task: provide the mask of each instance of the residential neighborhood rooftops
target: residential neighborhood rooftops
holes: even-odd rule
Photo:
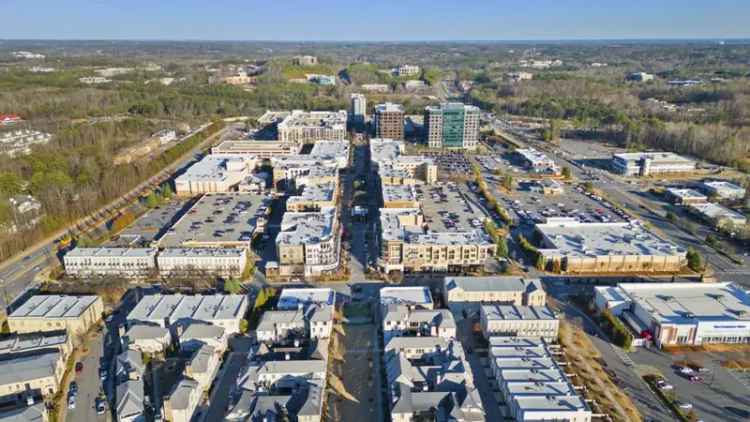
[[[128,315],[128,321],[163,321],[168,318],[173,324],[181,319],[191,319],[209,322],[213,320],[234,319],[242,317],[248,304],[247,297],[243,295],[202,295],[188,296],[179,294],[171,295],[145,295]]]
[[[10,314],[9,318],[21,317],[26,318],[77,318],[98,300],[102,300],[97,296],[71,296],[49,295],[37,295],[30,298]]]
[[[516,276],[490,276],[486,277],[446,277],[444,281],[444,288],[449,291],[455,289],[466,291],[524,291],[543,290],[542,285],[540,280],[535,278],[527,278]]]
[[[318,304],[324,304],[331,305],[335,304],[335,291],[329,288],[284,288],[277,302],[277,309],[283,310],[288,309],[297,309],[299,305]]]
[[[557,319],[557,318],[553,311],[547,307],[504,305],[482,305],[482,314],[485,315],[487,320],[548,320]]]

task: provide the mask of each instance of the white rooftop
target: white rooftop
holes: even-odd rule
[[[281,224],[281,229],[276,238],[277,245],[295,245],[313,243],[318,243],[332,236],[336,217],[336,208],[332,207],[324,208],[317,212],[288,212],[284,213]]]
[[[281,310],[288,309],[296,309],[299,304],[305,305],[310,304],[324,304],[331,305],[335,304],[335,294],[333,290],[329,288],[284,288],[282,291],[277,303],[277,308]]]
[[[97,296],[71,296],[49,295],[37,295],[31,297],[8,316],[12,318],[77,318],[99,299]]]
[[[66,253],[66,257],[151,257],[155,256],[157,252],[157,248],[128,248],[106,247],[85,248],[77,247],[76,248]]]
[[[670,162],[675,162],[692,163],[692,160],[671,152],[635,152],[631,153],[619,153],[612,156],[627,161],[636,161],[644,159],[648,159],[656,164]]]
[[[144,296],[127,317],[128,321],[155,321],[160,323],[168,319],[171,324],[184,319],[210,322],[216,320],[237,319],[242,317],[248,304],[247,296],[241,295],[202,295],[188,296],[179,294],[167,295],[156,294]]]
[[[549,249],[539,249],[543,254],[556,253],[565,256],[579,256],[577,257],[612,255],[620,256],[625,255],[644,255],[665,256],[684,255],[686,251],[671,241],[662,239],[645,229],[642,225],[635,223],[583,223],[575,221],[567,221],[553,223],[537,224],[536,229],[540,232],[554,245]]]
[[[429,289],[423,286],[416,286],[412,287],[403,286],[399,287],[385,287],[380,290],[380,303],[385,305],[390,304],[401,304],[424,305],[432,306],[433,301]]]
[[[502,305],[483,305],[481,308],[483,314],[486,316],[487,320],[551,320],[558,319],[549,307]]]

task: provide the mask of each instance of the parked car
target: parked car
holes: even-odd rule
[[[663,379],[660,379],[656,381],[656,386],[661,390],[665,391],[674,389],[674,386],[668,383]]]
[[[106,409],[105,400],[100,397],[99,396],[96,400],[96,410],[97,414],[101,415],[105,413]]]
[[[691,403],[685,402],[677,401],[676,400],[675,405],[681,409],[685,410],[689,410],[692,409],[693,405]]]
[[[76,373],[80,373],[83,369],[83,363],[81,362],[77,362],[75,366],[75,369]]]
[[[74,381],[72,381],[69,386],[69,394],[73,395],[77,394],[78,390],[78,386],[76,382]]]
[[[71,409],[75,409],[76,405],[76,397],[75,395],[71,395],[69,398],[68,403],[68,408]]]

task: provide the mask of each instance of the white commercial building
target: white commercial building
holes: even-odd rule
[[[419,66],[415,65],[405,64],[401,64],[396,70],[396,75],[400,77],[407,76],[415,76],[420,74],[421,70]]]
[[[177,195],[196,195],[204,193],[225,193],[236,189],[238,184],[251,174],[257,163],[257,158],[253,156],[222,154],[212,154],[206,156],[200,161],[191,166],[187,171],[175,179],[175,190]]]
[[[739,185],[728,181],[719,180],[717,181],[704,181],[702,184],[702,188],[710,195],[719,197],[720,199],[735,200],[740,200],[745,197],[746,189]]]
[[[523,164],[530,172],[539,173],[560,174],[560,169],[556,163],[545,154],[533,148],[527,148],[525,149],[516,149],[515,151],[516,155],[520,158]]]
[[[364,125],[366,120],[367,110],[367,100],[364,94],[357,93],[352,93],[350,96],[350,102],[351,102],[349,115],[350,121],[353,125]]]
[[[174,275],[185,275],[203,273],[238,277],[244,272],[247,265],[247,249],[243,248],[167,248],[158,253],[157,261],[160,274],[165,276]]]
[[[631,324],[632,328],[643,337],[650,338],[659,346],[684,345],[698,345],[712,343],[750,343],[750,298],[745,290],[732,282],[710,283],[699,283],[682,282],[678,283],[621,283],[616,286],[600,286],[595,288],[595,304],[600,312],[607,309]]]
[[[707,197],[699,192],[693,189],[685,188],[667,188],[665,194],[670,201],[676,204],[683,205],[693,204],[700,203],[704,203],[708,201]]]
[[[647,230],[639,223],[582,223],[575,221],[563,221],[536,225],[536,231],[541,235],[542,244],[539,250],[545,260],[545,265],[564,273],[613,272],[677,272],[686,264],[686,251],[670,241],[662,239]]]
[[[149,275],[156,270],[156,259],[157,249],[153,248],[75,248],[65,254],[63,260],[66,273],[70,276],[75,277],[106,276],[118,276],[135,278]]]
[[[202,295],[188,296],[179,294],[171,295],[156,294],[144,296],[127,316],[128,324],[141,323],[153,324],[168,327],[183,322],[201,321],[219,326],[225,329],[228,334],[240,333],[240,322],[243,318],[249,305],[247,297],[243,295]]]
[[[484,305],[480,307],[480,325],[485,338],[496,336],[531,337],[540,337],[548,341],[553,341],[557,339],[559,328],[559,320],[552,310],[545,306],[530,306],[496,305]]]
[[[736,211],[721,205],[708,202],[704,203],[697,203],[688,205],[688,210],[696,214],[717,228],[731,228],[744,226],[747,222],[747,217],[744,215]]]
[[[655,174],[686,173],[691,173],[695,171],[698,164],[694,161],[671,152],[639,152],[637,153],[626,153],[614,154],[611,161],[611,167],[614,172],[627,176],[647,176]]]

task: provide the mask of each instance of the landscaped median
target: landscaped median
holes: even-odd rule
[[[674,391],[670,390],[666,391],[658,388],[656,383],[661,377],[651,374],[649,375],[644,375],[643,378],[648,385],[667,406],[681,421],[688,422],[694,422],[698,421],[698,417],[692,409],[690,411],[686,412],[677,405]]]

